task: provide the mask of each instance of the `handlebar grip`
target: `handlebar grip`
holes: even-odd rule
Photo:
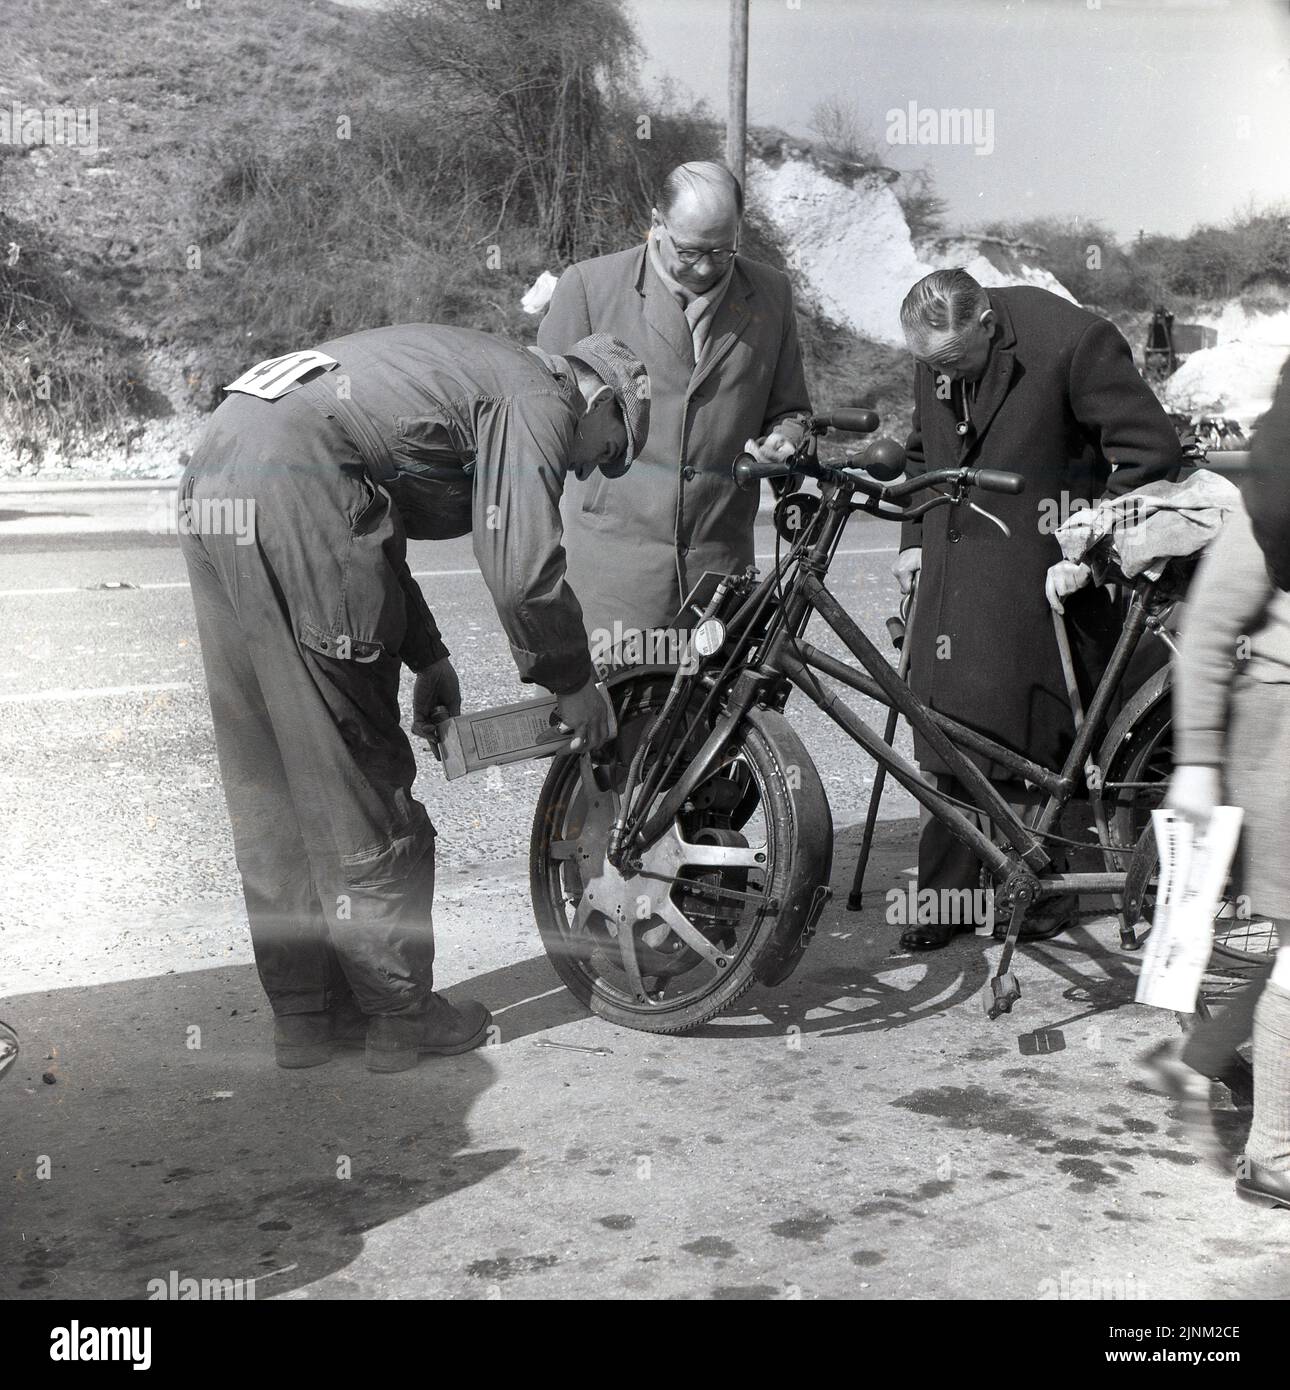
[[[1011,472],[987,469],[973,470],[972,483],[984,490],[1013,495],[1018,495],[1024,492],[1025,480],[1022,476]]]
[[[845,408],[813,417],[816,422],[835,430],[854,433],[871,433],[879,427],[880,419],[876,411],[865,408]]]
[[[732,472],[737,485],[743,487],[760,482],[762,479],[787,476],[793,471],[791,462],[770,461],[764,462],[747,453],[741,453],[734,462]]]

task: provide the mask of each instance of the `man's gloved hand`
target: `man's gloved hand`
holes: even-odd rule
[[[901,552],[892,569],[893,575],[897,578],[901,592],[905,594],[910,593],[913,581],[921,570],[921,547],[911,547]]]
[[[745,444],[745,451],[760,461],[765,463],[789,461],[796,451],[795,445],[781,433],[775,431],[759,440],[748,439]]]
[[[413,694],[413,711],[412,734],[428,739],[436,756],[439,756],[433,726],[444,718],[461,714],[461,691],[458,677],[449,658],[444,657],[417,674]]]
[[[1049,568],[1046,580],[1046,594],[1049,604],[1056,613],[1063,614],[1065,610],[1062,600],[1070,596],[1090,581],[1092,568],[1086,564],[1062,560]]]
[[[1199,827],[1207,823],[1215,808],[1222,801],[1222,784],[1219,769],[1209,765],[1180,765],[1174,770],[1164,798],[1163,805]]]
[[[570,751],[597,750],[610,740],[609,707],[594,678],[572,693],[557,696],[557,707],[563,732],[573,732],[576,736],[570,746]]]

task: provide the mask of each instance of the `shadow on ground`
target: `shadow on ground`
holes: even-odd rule
[[[913,953],[898,945],[903,923],[887,921],[887,890],[903,895],[916,846],[916,819],[881,822],[875,835],[862,912],[847,912],[846,901],[858,852],[859,826],[844,830],[837,841],[832,879],[833,897],[823,913],[816,934],[792,978],[774,989],[754,987],[721,1016],[686,1036],[718,1038],[782,1036],[788,1029],[839,1036],[899,1029],[953,1009],[973,997],[985,1000],[997,945],[991,938],[961,934],[944,950]],[[1023,1055],[1060,1049],[1059,1028],[1133,1003],[1137,975],[1120,953],[1080,927],[1052,941],[1021,946],[1015,967],[1023,982],[1023,1002],[1012,1017],[998,1021],[1001,1033],[1016,1032],[1008,1023],[1028,1023],[1037,1035],[1018,1044]],[[471,978],[469,987],[491,1004],[506,1042],[587,1016],[561,983],[543,955]],[[1069,983],[1062,997],[1072,1005],[1069,1015],[1039,1022],[1025,1006],[1024,981],[1027,970],[1054,973]]]
[[[356,1051],[309,1071],[281,1071],[271,1061],[271,1021],[253,967],[240,967],[36,994],[5,1001],[6,1014],[20,1026],[23,1052],[0,1092],[4,1158],[15,1179],[6,1184],[8,1253],[0,1272],[0,1296],[8,1298],[147,1298],[151,1279],[256,1279],[255,1297],[277,1296],[346,1267],[360,1251],[367,1232],[489,1177],[518,1151],[472,1152],[468,1113],[495,1073],[485,1051],[393,1076],[368,1076]]]

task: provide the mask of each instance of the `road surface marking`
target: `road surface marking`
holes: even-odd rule
[[[18,703],[23,704],[50,701],[67,701],[100,698],[109,698],[138,694],[149,694],[188,690],[193,688],[190,682],[171,682],[123,686],[79,689],[59,688],[44,691],[14,695],[0,695],[0,704]]]
[[[116,593],[156,590],[186,589],[190,587],[186,581],[172,581],[134,584],[131,589],[107,590],[85,586],[49,587],[0,590],[0,598],[109,592]],[[479,577],[481,573],[478,568],[465,568],[411,572],[414,578],[441,578],[471,576]],[[899,548],[895,546],[870,548],[841,549],[836,552],[836,557],[842,557],[896,553]],[[754,558],[761,560],[774,558],[774,552],[758,552]]]

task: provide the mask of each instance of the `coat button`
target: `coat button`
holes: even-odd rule
[[[678,554],[683,556],[689,554],[690,546],[686,543],[682,543],[678,545]]]
[[[687,466],[683,469],[682,476],[686,481],[690,481],[694,479],[696,475],[696,469],[692,466]]]
[[[961,532],[956,528],[950,528],[948,532],[948,538],[950,542],[958,542],[961,538]]]

